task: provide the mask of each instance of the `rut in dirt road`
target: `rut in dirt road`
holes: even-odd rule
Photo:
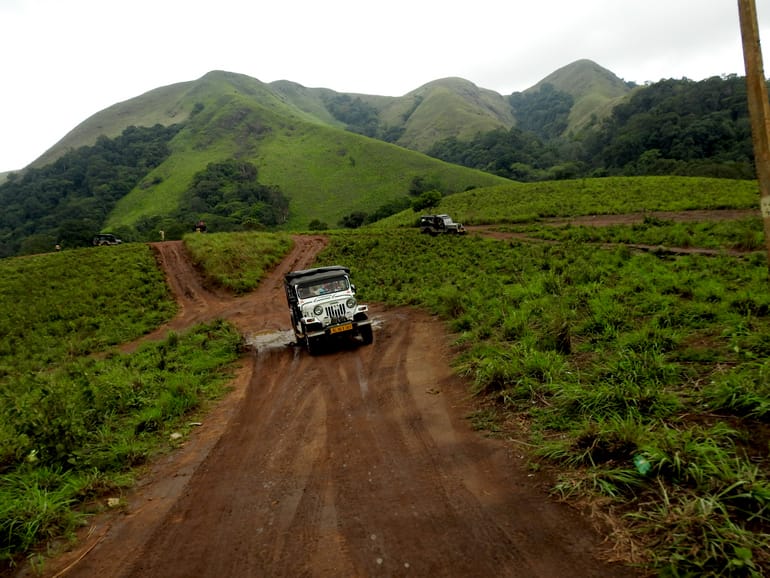
[[[156,577],[349,576],[629,576],[629,571],[597,560],[600,540],[587,521],[566,505],[550,502],[537,481],[506,442],[485,438],[470,429],[466,416],[471,409],[465,385],[450,369],[451,351],[441,323],[416,310],[372,308],[375,330],[374,345],[331,348],[315,357],[285,341],[290,323],[280,281],[287,270],[307,267],[323,242],[298,239],[294,251],[251,296],[237,300],[203,296],[204,307],[195,298],[180,315],[197,319],[223,314],[252,336],[278,335],[278,339],[250,339],[255,345],[240,375],[241,382],[181,451],[170,458],[130,497],[127,515],[104,522],[66,568],[66,576]]]
[[[522,492],[510,472],[520,467],[502,445],[473,435],[458,410],[464,405],[441,347],[424,345],[435,342],[435,323],[411,313],[384,312],[376,345],[333,351],[313,358],[298,348],[281,347],[257,353],[252,380],[238,415],[191,480],[187,490],[148,541],[125,576],[429,576],[566,576],[579,567],[583,576],[608,576],[608,569],[595,566],[590,532],[564,508],[548,503],[542,495]]]

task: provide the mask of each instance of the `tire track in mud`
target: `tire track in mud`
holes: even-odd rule
[[[369,493],[377,496],[367,516],[361,516],[352,534],[370,536],[372,543],[358,551],[368,555],[358,561],[367,576],[379,570],[390,576],[409,571],[421,576],[451,567],[454,576],[511,575],[514,568],[525,569],[505,535],[495,531],[495,523],[473,513],[477,508],[460,481],[452,474],[453,464],[445,459],[443,446],[429,435],[414,397],[420,390],[434,385],[435,374],[423,374],[428,380],[415,382],[411,377],[408,366],[415,362],[421,365],[429,362],[423,357],[410,361],[410,352],[415,350],[412,340],[431,338],[417,326],[416,331],[398,332],[392,343],[379,345],[387,350],[372,362],[369,395],[359,404],[351,402],[348,411],[355,415],[357,409],[366,427],[357,424],[350,428],[368,433],[365,443],[367,450],[359,456],[358,475],[347,482],[349,497],[340,500],[349,505],[351,495]],[[483,555],[490,549],[497,551],[495,556]],[[436,542],[436,529],[440,529],[440,544]],[[389,359],[396,363],[382,363]]]

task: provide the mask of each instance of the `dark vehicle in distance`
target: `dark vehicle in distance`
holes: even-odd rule
[[[446,214],[438,214],[436,215],[425,215],[421,216],[419,224],[421,233],[435,236],[439,234],[465,234],[466,230],[462,224],[454,222],[450,216]]]
[[[95,246],[103,246],[118,245],[122,243],[122,240],[113,234],[105,234],[98,234],[93,237],[92,244]]]

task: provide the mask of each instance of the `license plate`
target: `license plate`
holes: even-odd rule
[[[353,329],[353,324],[351,323],[347,323],[347,324],[336,326],[331,328],[330,331],[331,334],[339,333],[340,332],[349,331]]]

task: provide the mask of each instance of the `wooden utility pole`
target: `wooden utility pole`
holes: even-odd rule
[[[767,83],[764,73],[755,0],[738,0],[738,4],[747,84],[748,104],[751,124],[755,163],[760,192],[760,207],[763,220],[768,263],[770,268],[770,103],[768,99]]]

